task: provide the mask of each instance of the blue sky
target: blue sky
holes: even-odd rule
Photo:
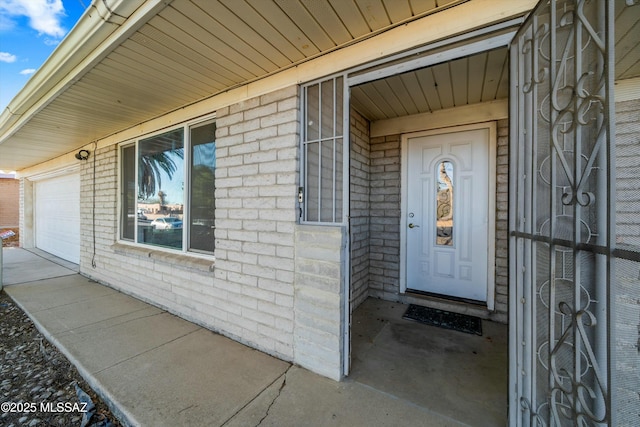
[[[4,110],[11,100],[24,86],[29,79],[51,54],[60,42],[73,27],[83,13],[91,5],[91,0],[0,0],[0,112]]]

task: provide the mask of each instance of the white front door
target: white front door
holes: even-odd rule
[[[413,290],[479,301],[487,301],[489,246],[490,193],[489,188],[489,151],[490,127],[470,129],[466,128],[444,130],[440,133],[424,132],[406,136],[406,190],[402,224],[405,229],[406,289]]]

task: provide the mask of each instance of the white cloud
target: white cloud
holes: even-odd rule
[[[64,37],[67,31],[61,25],[61,19],[65,16],[65,11],[61,0],[0,0],[0,22],[4,23],[3,27],[6,26],[6,21],[16,17],[24,16],[29,19],[29,25],[40,34],[44,34],[51,37],[60,38]]]
[[[29,69],[25,69],[21,71],[20,72],[21,75],[30,75],[34,73],[35,73],[36,69],[30,68]]]
[[[61,43],[61,39],[59,39],[45,38],[43,42],[44,42],[45,45],[50,46],[56,46]]]
[[[0,32],[10,31],[14,28],[15,24],[9,17],[5,15],[5,13],[1,8],[0,11]]]
[[[0,62],[12,63],[16,61],[17,59],[18,58],[14,55],[6,52],[0,52]]]

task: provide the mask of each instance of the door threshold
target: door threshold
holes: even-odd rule
[[[452,296],[424,291],[412,289],[406,289],[405,294],[415,297],[420,298],[436,299],[441,300],[448,302],[456,302],[487,308],[487,303],[484,301],[470,299]]]

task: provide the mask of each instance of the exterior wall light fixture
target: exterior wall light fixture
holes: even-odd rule
[[[87,150],[83,150],[85,149],[81,150],[75,155],[76,159],[81,160],[87,160],[89,157],[90,152]]]

